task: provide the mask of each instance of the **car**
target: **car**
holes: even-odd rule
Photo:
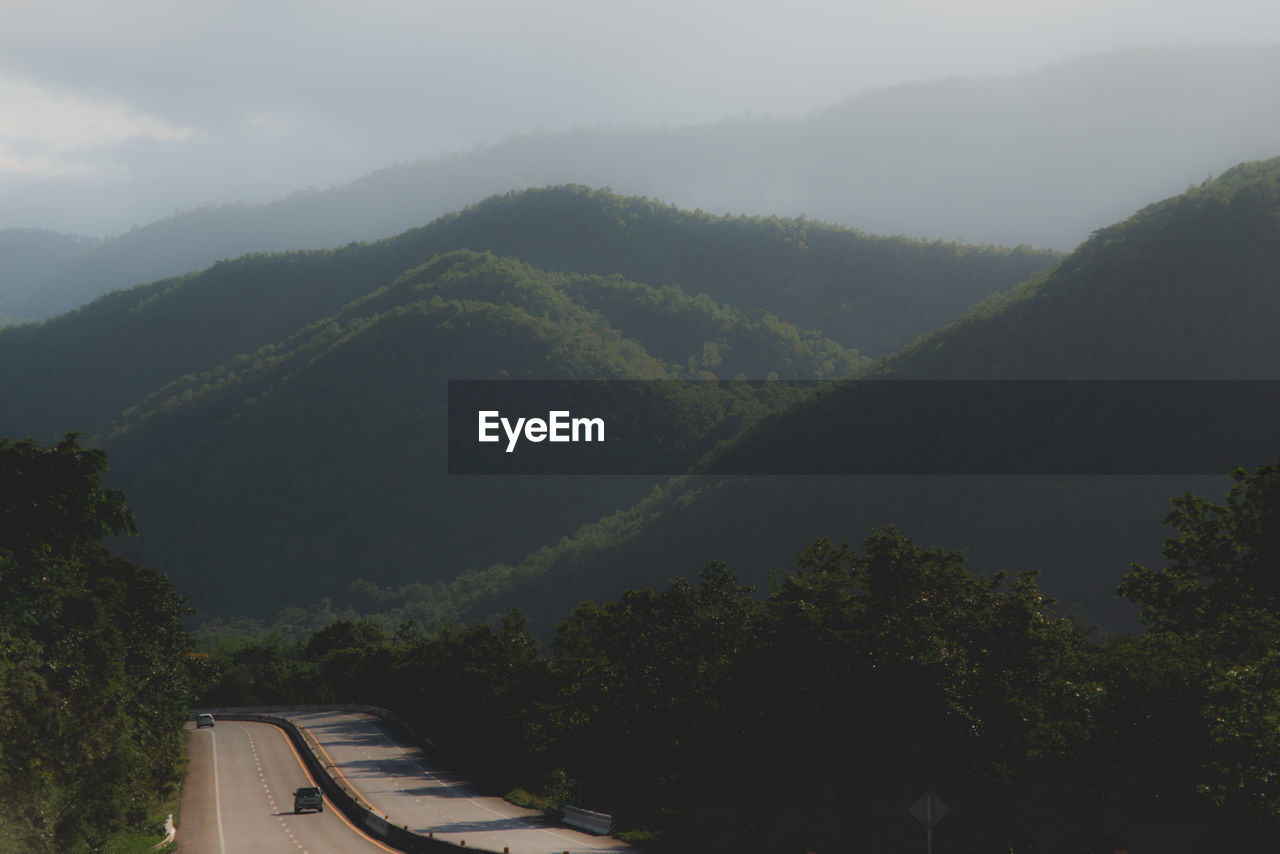
[[[308,809],[314,809],[319,812],[323,810],[323,798],[320,789],[316,787],[299,787],[294,794],[294,813],[298,814]]]
[[[199,714],[196,720],[197,724],[197,728],[211,727],[215,727],[215,721],[213,715],[205,713],[207,714]]]

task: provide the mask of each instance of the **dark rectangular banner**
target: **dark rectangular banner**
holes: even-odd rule
[[[735,475],[1133,475],[1222,474],[1234,467],[1262,465],[1280,457],[1280,381],[920,381],[868,380],[836,383],[768,381],[450,381],[448,393],[449,474],[453,475],[672,475],[688,473]]]

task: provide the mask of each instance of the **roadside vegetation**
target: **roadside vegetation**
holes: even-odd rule
[[[666,851],[891,849],[921,832],[906,809],[927,788],[951,807],[935,836],[960,850],[1044,851],[1266,849],[1280,819],[1280,719],[1280,587],[1271,576],[1280,552],[1280,464],[1233,474],[1235,483],[1224,506],[1188,494],[1175,499],[1163,568],[1134,565],[1118,592],[1140,608],[1146,632],[1096,639],[1085,625],[1057,615],[1032,574],[986,574],[970,569],[962,552],[919,546],[893,528],[875,529],[858,548],[824,539],[813,543],[760,594],[720,563],[708,564],[694,583],[676,578],[663,589],[631,589],[615,602],[584,602],[559,623],[546,653],[515,611],[498,622],[425,633],[410,620],[389,631],[371,620],[338,620],[301,643],[275,638],[208,640],[217,674],[200,701],[210,705],[358,702],[391,707],[461,761],[471,776],[538,809],[571,803],[613,814],[622,830]]]
[[[176,797],[180,780],[181,730],[191,696],[190,637],[180,621],[192,612],[163,574],[116,556],[97,543],[105,536],[133,531],[133,518],[120,492],[103,487],[107,456],[101,451],[82,447],[71,433],[51,446],[0,439],[0,692],[0,851],[26,854],[135,850],[125,840],[135,832],[156,841],[163,818],[156,805]],[[106,839],[125,847],[101,849]]]

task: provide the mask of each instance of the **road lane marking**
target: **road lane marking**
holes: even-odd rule
[[[332,809],[328,811],[337,817],[353,831],[373,844],[390,854],[403,854],[399,850],[388,847],[351,822],[341,809],[330,803]],[[319,785],[305,763],[293,742],[281,727],[276,726],[275,728],[285,740],[306,778],[314,787]],[[304,730],[299,725],[298,730]]]
[[[215,809],[217,821],[219,848],[220,854],[226,854],[220,803],[219,778],[216,741],[216,733],[211,732],[210,734],[212,741],[215,797]]]

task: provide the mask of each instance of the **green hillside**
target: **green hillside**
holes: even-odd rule
[[[248,256],[181,277],[112,293],[66,316],[1,331],[0,434],[49,438],[76,429],[111,452],[113,485],[125,489],[140,519],[141,539],[118,544],[134,558],[164,568],[207,615],[269,615],[283,606],[332,600],[369,606],[379,590],[411,584],[435,591],[423,619],[450,619],[472,598],[439,588],[522,555],[645,495],[656,479],[451,480],[443,476],[443,380],[463,378],[835,378],[866,363],[853,346],[795,319],[820,321],[848,342],[907,339],[1056,259],[1056,255],[879,238],[804,221],[714,217],[577,186],[497,197],[396,238],[324,251]],[[722,423],[690,425],[689,435],[709,443],[722,437],[753,404],[734,400]],[[558,273],[488,253],[491,248],[534,257]]]
[[[1098,230],[1060,265],[1007,294],[991,297],[979,308],[885,360],[882,373],[898,377],[1021,379],[1275,379],[1280,377],[1280,349],[1273,345],[1275,324],[1280,313],[1280,254],[1276,250],[1280,228],[1280,159],[1243,164],[1176,197],[1147,207],[1123,222]]]
[[[327,596],[346,600],[356,579],[379,584],[445,583],[465,569],[513,559],[546,541],[549,532],[568,531],[645,494],[653,479],[548,477],[450,478],[446,469],[447,380],[572,378],[671,379],[688,371],[651,357],[640,342],[620,335],[605,316],[570,299],[569,278],[488,254],[457,251],[437,258],[278,344],[234,358],[225,367],[170,383],[128,410],[105,442],[113,462],[113,481],[131,497],[143,536],[121,545],[149,563],[167,567],[175,582],[209,613],[269,615],[284,604],[306,604]],[[706,389],[724,401],[711,412],[676,397],[683,390],[663,385],[664,411],[688,423],[681,435],[703,447],[741,427],[754,410],[750,401]],[[711,303],[706,310],[724,317],[726,334],[733,334],[733,316]],[[721,347],[731,361],[736,350],[723,338],[704,342],[703,347]],[[573,286],[588,289],[591,280],[578,277]],[[641,285],[610,283],[638,293]]]
[[[494,567],[494,576],[525,579],[526,587],[479,601],[480,612],[518,601],[546,620],[566,611],[583,595],[611,599],[624,585],[659,584],[668,576],[693,574],[705,560],[726,560],[753,580],[788,562],[803,544],[822,534],[857,539],[875,524],[894,523],[920,541],[964,548],[987,566],[1044,570],[1044,588],[1113,628],[1134,626],[1134,612],[1111,595],[1130,560],[1154,560],[1162,536],[1160,507],[1180,493],[1220,494],[1221,479],[1174,476],[1142,477],[912,477],[701,479],[672,482],[662,493],[510,568]],[[866,374],[892,378],[1280,379],[1280,353],[1273,341],[1280,310],[1280,160],[1246,164],[1177,197],[1150,206],[1125,222],[1102,229],[1057,267],[1007,294],[990,299],[970,314],[878,364]],[[722,452],[727,464],[781,447],[798,455],[840,453],[840,423],[858,416],[856,388],[850,385],[760,424]],[[827,425],[822,437],[804,431],[812,424]],[[485,589],[482,573],[473,580],[473,590]],[[1262,465],[1267,460],[1239,460],[1240,465]]]
[[[699,334],[700,324],[721,322],[691,300],[703,292],[764,332],[739,329],[757,347],[761,335],[802,340],[786,344],[786,361],[711,368],[722,378],[758,368],[797,378],[840,375],[851,358],[816,340],[810,329],[850,350],[881,354],[941,325],[991,293],[1008,288],[1056,261],[1056,253],[969,247],[867,236],[848,230],[794,220],[713,217],[579,187],[561,187],[496,197],[425,227],[371,244],[354,244],[334,250],[249,256],[217,264],[205,271],[109,294],[78,310],[43,323],[0,331],[0,363],[13,367],[0,376],[0,434],[54,437],[69,429],[105,434],[121,412],[168,382],[186,374],[199,375],[289,337],[439,254],[462,248],[516,257],[544,269],[627,278],[657,288],[676,287],[689,299],[667,292],[641,301],[665,302],[689,317],[673,326],[661,311],[658,327],[638,309],[634,320],[618,320],[631,297],[615,286],[597,298],[612,301],[617,325],[682,366],[693,355],[701,366],[716,357],[697,346],[676,353],[664,339],[670,335]]]
[[[566,186],[497,196],[461,213],[443,217],[430,227],[444,244],[511,255],[545,269],[619,275],[655,286],[672,285],[750,311],[763,311],[801,327],[816,330],[867,355],[882,356],[953,319],[982,298],[1007,289],[1058,261],[1060,253],[1023,247],[1008,249],[875,236],[800,218],[720,217],[685,211],[650,200]]]

